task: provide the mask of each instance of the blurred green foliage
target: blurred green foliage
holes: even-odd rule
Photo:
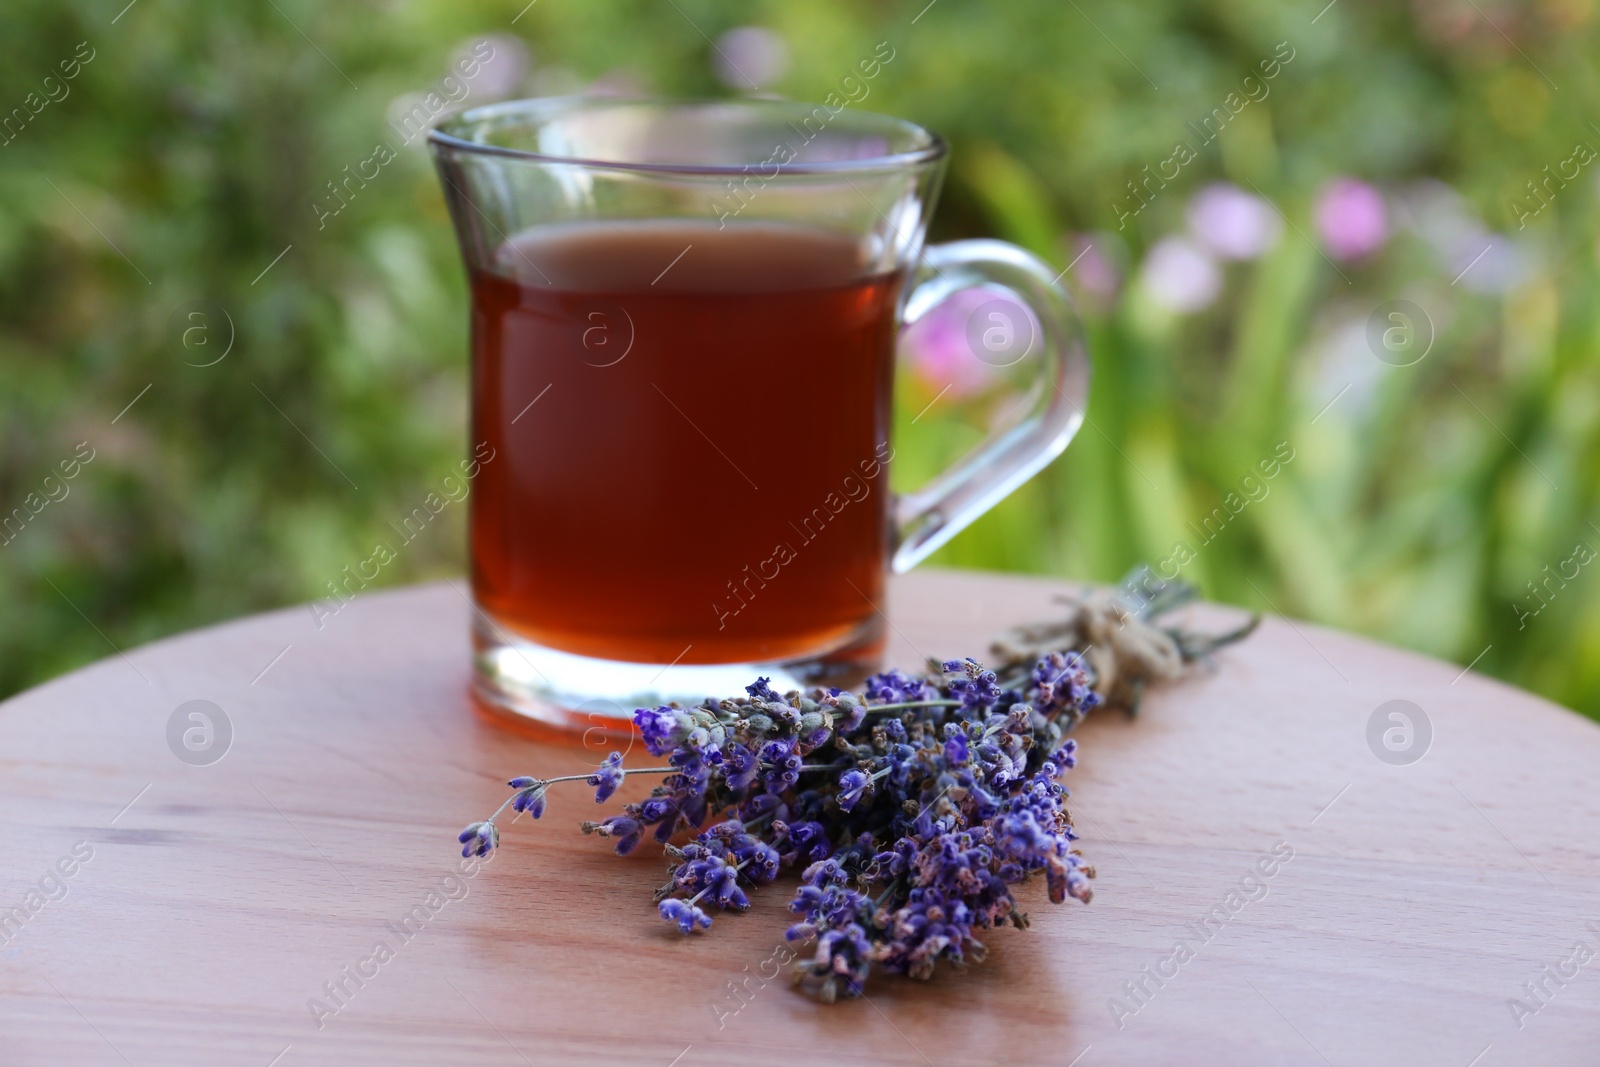
[[[947,547],[939,562],[1113,581],[1135,563],[1167,560],[1181,539],[1198,549],[1181,571],[1214,598],[1316,619],[1460,661],[1600,716],[1600,578],[1587,567],[1531,618],[1527,586],[1600,537],[1594,175],[1585,172],[1519,232],[1512,201],[1581,142],[1600,144],[1591,0],[1264,3],[1258,0],[1061,5],[1054,0],[865,2],[417,2],[200,4],[189,0],[8,0],[0,41],[0,111],[25,110],[0,147],[0,508],[18,508],[85,441],[96,455],[0,552],[0,694],[165,633],[318,596],[465,453],[465,313],[463,278],[431,168],[418,141],[321,229],[313,206],[327,183],[387,139],[391,103],[437,83],[454,54],[484,34],[522,41],[533,61],[506,93],[528,96],[603,84],[665,94],[720,95],[710,40],[741,24],[773,28],[791,50],[778,93],[820,99],[880,39],[898,50],[865,103],[944,132],[954,157],[933,239],[992,234],[1019,242],[1064,269],[1075,254],[1066,234],[1116,230],[1128,182],[1156,163],[1283,41],[1296,59],[1105,248],[1133,275],[1147,247],[1182,228],[1190,195],[1217,178],[1258,190],[1282,208],[1289,226],[1264,259],[1228,267],[1221,300],[1196,315],[1161,311],[1131,282],[1113,296],[1082,294],[1096,369],[1088,424],[1065,458]],[[1353,175],[1395,192],[1426,176],[1450,183],[1493,230],[1515,232],[1519,270],[1499,292],[1468,288],[1415,236],[1399,233],[1376,255],[1336,266],[1320,252],[1310,204],[1334,175]],[[912,485],[976,439],[972,416],[949,402],[910,426],[933,393],[908,380],[901,397],[899,482]],[[1425,307],[1439,334],[1428,357],[1408,368],[1378,363],[1362,340],[1371,313],[1402,296]],[[380,580],[396,584],[462,569],[464,512],[456,510],[410,546]],[[1190,530],[1281,441],[1296,453],[1270,489],[1202,547]],[[182,340],[198,302],[209,302],[207,339],[234,348],[212,367]],[[60,74],[82,41],[94,55],[69,83]]]

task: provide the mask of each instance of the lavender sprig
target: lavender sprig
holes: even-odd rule
[[[982,960],[986,950],[973,932],[1002,925],[1028,926],[1013,889],[1042,872],[1050,902],[1090,901],[1093,872],[1077,851],[1060,776],[1076,764],[1076,742],[1064,736],[1101,703],[1134,712],[1147,685],[1173,680],[1190,664],[1249,634],[1258,618],[1229,633],[1205,634],[1157,624],[1156,618],[1196,597],[1194,588],[1140,571],[1123,581],[1120,596],[1087,592],[1068,599],[1065,620],[1015,629],[995,644],[996,672],[971,659],[932,662],[922,678],[893,670],[869,678],[860,694],[835,689],[779,694],[761,677],[739,698],[637,710],[634,719],[648,751],[669,766],[627,770],[614,752],[592,774],[510,780],[514,794],[490,819],[469,825],[460,836],[464,854],[484,854],[499,844],[496,818],[508,807],[540,817],[548,785],[583,779],[605,802],[629,774],[665,775],[649,797],[581,830],[614,840],[617,853],[628,854],[649,831],[669,855],[671,879],[655,894],[661,916],[687,934],[712,926],[711,908],[741,910],[750,906],[746,889],[773,881],[784,868],[801,871],[788,938],[815,942],[814,955],[794,965],[795,984],[825,1001],[860,995],[872,966],[925,980],[942,960],[955,967]]]
[[[621,768],[622,754],[612,752],[594,774],[571,775],[542,780],[525,776],[510,779],[507,784],[516,791],[488,819],[470,824],[458,835],[458,841],[463,844],[462,857],[483,856],[498,845],[498,828],[495,821],[508,808],[529,814],[534,819],[541,818],[545,809],[545,793],[548,785],[571,781],[582,781],[597,786],[596,802],[600,803],[609,798],[626,775],[672,773],[676,768],[669,767],[626,769]]]
[[[580,828],[613,841],[618,854],[631,853],[647,832],[666,849],[671,880],[656,893],[660,915],[686,934],[712,926],[711,910],[745,910],[749,889],[773,881],[783,869],[799,869],[802,881],[789,907],[798,919],[786,935],[793,941],[815,940],[815,953],[795,965],[795,983],[825,1001],[859,995],[872,967],[927,979],[941,960],[956,967],[983,959],[985,948],[973,932],[1002,925],[1026,926],[1013,888],[1042,873],[1050,901],[1090,900],[1093,871],[1080,856],[1058,777],[1076,763],[1076,743],[1064,735],[1098,702],[1085,662],[1076,651],[1046,655],[1009,687],[974,660],[951,660],[923,679],[892,671],[869,678],[861,694],[835,689],[779,694],[761,677],[741,697],[637,710],[634,719],[648,751],[668,766],[626,770],[614,752],[591,775],[511,779],[512,797],[495,815],[462,831],[463,852],[482,855],[499,844],[495,819],[508,807],[540,816],[549,785],[581,779],[596,788],[596,801],[605,801],[629,774],[665,775],[647,799],[623,805],[621,813]]]

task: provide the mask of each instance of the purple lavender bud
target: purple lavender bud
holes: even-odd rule
[[[587,779],[587,784],[597,786],[595,797],[596,803],[602,803],[612,796],[625,779],[625,774],[622,768],[622,754],[613,751],[600,766],[596,772]]]
[[[1073,769],[1076,765],[1077,743],[1075,739],[1066,739],[1061,748],[1051,755],[1050,760],[1059,770]]]
[[[928,699],[930,694],[930,687],[923,680],[911,677],[896,669],[868,678],[864,690],[867,700],[885,704],[912,703]]]
[[[969,756],[967,742],[965,736],[957,733],[944,743],[944,753],[946,761],[953,765],[967,763]]]
[[[822,702],[835,709],[835,733],[841,736],[849,734],[858,728],[866,716],[866,708],[861,698],[852,693],[832,688]]]
[[[1049,899],[1054,903],[1062,903],[1069,895],[1087,904],[1092,897],[1092,889],[1077,857],[1069,855],[1066,859],[1059,856],[1050,857],[1046,866],[1046,874]]]
[[[795,750],[794,739],[778,739],[764,743],[760,751],[763,783],[770,794],[780,794],[798,783],[802,760]]]
[[[643,826],[637,819],[626,815],[610,816],[600,822],[580,822],[580,829],[585,833],[593,833],[604,838],[616,838],[616,852],[620,855],[626,855],[638,844],[642,834]]]
[[[768,704],[768,713],[777,724],[791,732],[799,730],[802,716],[796,708],[782,703]]]
[[[462,857],[484,856],[498,844],[498,830],[491,821],[472,823],[460,833],[458,840],[463,843]]]
[[[768,677],[758,677],[754,683],[745,687],[746,691],[751,699],[773,704],[783,704],[783,698],[771,688]]]
[[[822,887],[843,879],[843,873],[838,861],[830,858],[813,863],[802,872],[803,881],[813,886]]]
[[[725,909],[745,910],[751,906],[747,896],[742,889],[735,884],[732,879],[728,879],[718,890],[716,898],[721,906]]]
[[[800,728],[802,732],[801,737],[802,742],[810,748],[819,748],[828,741],[833,732],[831,728],[823,723],[822,715],[814,713],[803,716]]]
[[[851,811],[861,799],[870,782],[869,776],[858,770],[849,770],[839,777],[838,807],[847,812]]]
[[[524,776],[520,776],[510,780],[507,784],[514,789],[524,789],[535,785],[539,780],[532,777]]]
[[[726,754],[726,764],[723,774],[724,781],[729,788],[737,792],[742,792],[748,789],[754,781],[759,770],[759,761],[755,753],[742,743],[732,742],[728,747]]]
[[[832,849],[822,822],[809,821],[792,826],[789,838],[795,849],[795,861],[806,864],[826,858]]]
[[[691,934],[697,927],[707,929],[712,925],[712,920],[701,908],[676,898],[668,898],[661,901],[659,911],[664,920],[676,923],[684,934]]]
[[[771,881],[777,876],[781,862],[780,853],[770,845],[756,841],[748,848],[748,855],[741,855],[741,859],[750,861],[746,871],[753,881],[764,882]]]
[[[653,825],[670,816],[677,810],[673,801],[664,797],[651,797],[640,803],[639,808],[639,816],[642,822]]]
[[[694,729],[693,720],[686,711],[668,706],[662,706],[655,709],[636,709],[634,716],[635,725],[639,728],[647,750],[654,756],[662,756],[682,742]]]
[[[513,809],[520,812],[525,812],[535,819],[541,818],[546,806],[545,786],[541,784],[521,790],[514,799],[512,805]]]

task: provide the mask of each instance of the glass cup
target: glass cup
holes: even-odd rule
[[[429,138],[471,282],[472,451],[478,469],[469,505],[476,699],[494,711],[602,734],[627,732],[633,708],[737,693],[762,674],[778,689],[855,682],[878,665],[885,644],[887,573],[909,570],[1058,455],[1082,423],[1090,370],[1078,322],[1047,264],[1008,243],[977,239],[923,248],[948,148],[939,137],[904,120],[853,110],[762,100],[698,103],[560,98],[503,103],[464,111],[444,121]],[[895,496],[889,489],[895,351],[900,334],[959,292],[967,315],[940,324],[993,393],[1004,395],[987,440],[919,490]]]

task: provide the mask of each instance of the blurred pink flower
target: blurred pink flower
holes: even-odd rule
[[[913,372],[922,383],[936,393],[947,390],[950,397],[962,397],[981,392],[993,382],[997,374],[997,367],[978,358],[973,351],[969,331],[971,315],[981,306],[1002,297],[994,290],[971,289],[958,292],[932,310],[905,331],[901,342],[905,349]]]
[[[764,27],[746,26],[730,30],[720,36],[713,50],[712,59],[717,79],[730,88],[749,91],[763,88],[777,81],[788,68],[789,56],[787,45],[777,33]]]
[[[494,34],[482,39],[464,42],[456,48],[456,60],[466,59],[476,49],[481,49],[485,41],[492,49],[489,58],[483,61],[478,73],[471,81],[473,98],[477,101],[499,100],[510,96],[519,89],[532,66],[532,59],[528,47],[520,38],[507,34]]]
[[[1328,184],[1318,196],[1314,210],[1316,224],[1328,252],[1336,258],[1348,260],[1364,257],[1380,248],[1388,238],[1388,219],[1382,195],[1371,185],[1352,178],[1339,178]]]
[[[1534,244],[1516,241],[1513,235],[1494,234],[1480,219],[1469,202],[1451,187],[1438,181],[1426,180],[1411,185],[1398,197],[1393,211],[1396,227],[1414,232],[1427,242],[1439,258],[1443,270],[1463,288],[1483,292],[1500,293],[1509,291],[1524,283],[1533,272],[1539,259]]]
[[[1243,260],[1256,258],[1276,244],[1282,227],[1278,214],[1270,202],[1223,181],[1206,186],[1189,202],[1188,217],[1190,230],[1208,250],[1224,259]]]
[[[1141,281],[1150,298],[1158,305],[1172,311],[1183,313],[1198,311],[1210,305],[1218,296],[1221,286],[1221,272],[1215,261],[1207,252],[1184,237],[1169,236],[1159,241],[1150,250],[1141,268]]]
[[[586,95],[602,97],[625,98],[633,98],[648,95],[648,89],[642,77],[633,69],[625,67],[619,67],[609,70],[580,90]]]
[[[1082,292],[1103,304],[1114,298],[1121,282],[1121,274],[1110,246],[1117,239],[1101,234],[1070,234],[1064,240],[1069,266],[1063,273],[1063,280],[1072,283]]]

